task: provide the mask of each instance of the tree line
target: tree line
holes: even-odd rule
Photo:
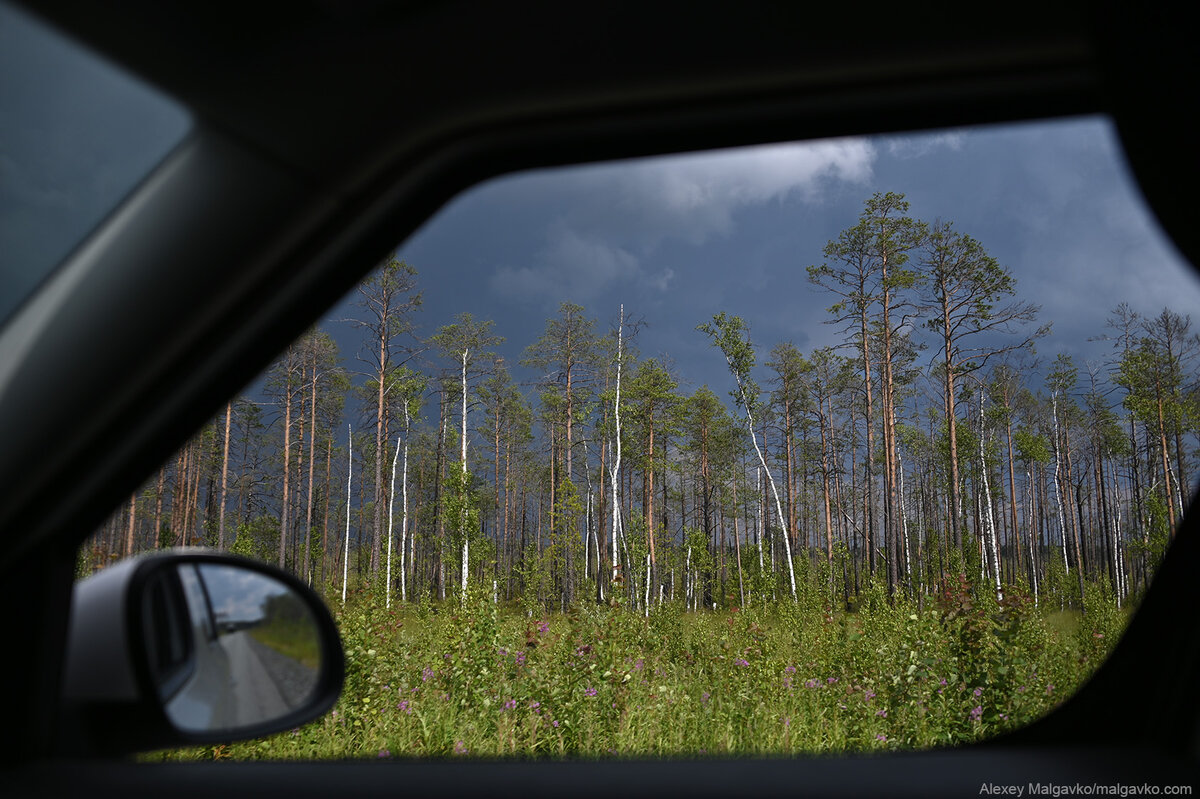
[[[1144,589],[1182,514],[1194,477],[1200,410],[1196,366],[1200,343],[1188,317],[1167,309],[1150,316],[1118,304],[1094,334],[1112,343],[1106,359],[1079,364],[1066,354],[1040,360],[1035,345],[1051,332],[1037,305],[1019,297],[1014,276],[975,239],[946,222],[914,219],[902,194],[878,193],[868,199],[858,220],[825,245],[822,262],[807,269],[812,288],[831,299],[826,321],[840,332],[841,345],[802,352],[791,341],[757,346],[744,319],[723,312],[696,322],[729,379],[688,393],[668,361],[638,355],[638,323],[621,306],[608,330],[582,306],[564,302],[520,360],[537,378],[520,384],[497,350],[504,341],[491,322],[463,313],[424,340],[414,327],[421,296],[416,269],[394,258],[360,284],[353,326],[361,330],[363,346],[352,363],[320,329],[309,330],[271,365],[261,396],[233,399],[97,529],[82,555],[90,566],[155,547],[202,544],[269,560],[335,595],[357,590],[385,592],[387,603],[464,599],[473,590],[496,600],[563,609],[582,601],[621,602],[644,612],[665,601],[700,609],[795,599],[801,591],[823,597],[828,607],[852,607],[870,583],[923,600],[963,574],[992,591],[1085,610],[1090,590],[1126,601]]]

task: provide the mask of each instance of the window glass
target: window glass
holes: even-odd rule
[[[182,108],[26,13],[0,1],[0,321],[1,325],[45,278],[122,199],[185,136],[191,121]]]
[[[1171,540],[1197,479],[1197,283],[1137,198],[1108,121],[1092,119],[781,145],[536,172],[495,180],[465,194],[425,226],[148,479],[80,554],[88,565],[156,545],[205,544],[278,563],[321,590],[339,620],[348,658],[347,690],[336,712],[292,734],[220,750],[235,757],[715,755],[921,748],[976,741],[1029,723],[1068,697],[1108,655]],[[154,757],[211,758],[214,750],[184,750]]]

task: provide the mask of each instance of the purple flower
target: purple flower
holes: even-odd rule
[[[795,666],[790,665],[785,668],[785,673],[790,674],[788,675],[795,674],[796,670]]]
[[[874,714],[878,717],[887,718],[888,713],[886,709],[880,709]]]
[[[640,658],[633,665],[634,670],[642,670],[644,667],[644,660]]]
[[[427,666],[423,667],[422,674],[422,681],[425,682],[429,681],[434,675],[433,670]]]
[[[792,679],[789,677],[785,677],[783,680],[783,686],[791,691],[792,687]]]
[[[551,725],[555,728],[558,728],[560,725],[558,720],[553,720]]]
[[[945,678],[941,678],[939,682],[939,685],[943,686],[947,686],[947,682]]]
[[[701,700],[701,704],[705,704],[710,700],[711,694],[706,691],[702,693]]]
[[[982,688],[980,687],[976,687],[973,692],[973,695],[977,698],[981,697],[982,693]]]
[[[819,681],[815,679],[809,679],[805,681],[805,687],[811,689],[819,687]]]
[[[1017,688],[1017,692],[1020,693],[1024,693],[1027,691],[1027,687],[1023,685]]]
[[[881,733],[876,735],[876,737],[875,737],[877,741],[886,742],[888,738],[883,734]]]
[[[532,701],[529,706],[533,711],[541,713],[539,709],[541,707],[541,703],[536,701]]]
[[[544,634],[548,632],[549,628],[548,622],[543,620],[539,623],[538,628],[538,634]]]
[[[743,667],[749,666],[748,661],[742,658],[739,658],[734,661],[735,665]]]
[[[836,677],[830,677],[825,681],[830,685],[834,684],[838,682],[838,678]]]
[[[514,698],[505,702],[503,706],[504,710],[512,710],[516,708],[517,704],[517,700]]]
[[[524,665],[526,661],[526,653],[523,651],[519,651],[516,655],[515,660],[515,664],[519,667]]]
[[[864,700],[869,702],[876,696],[875,692],[869,689],[864,692]]]
[[[982,706],[977,706],[970,711],[970,716],[972,720],[977,721],[981,718],[982,712]]]
[[[1054,690],[1054,685],[1052,684],[1048,684],[1045,692],[1047,696],[1048,695],[1052,694]]]
[[[585,696],[592,697],[597,695],[597,689],[589,686],[584,690]]]
[[[377,758],[391,758],[391,752],[386,748],[379,750],[378,755],[377,753]]]
[[[454,754],[459,755],[465,755],[469,753],[463,741],[459,740],[455,742],[454,749]]]
[[[397,706],[397,708],[407,714],[411,714],[411,711],[409,703],[407,700],[401,700]]]

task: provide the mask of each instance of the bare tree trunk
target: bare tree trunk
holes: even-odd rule
[[[224,434],[221,481],[221,489],[219,511],[217,549],[222,550],[226,549],[225,532],[225,521],[226,513],[228,465],[229,461],[232,402],[227,403]]]
[[[129,516],[124,548],[124,555],[127,557],[132,555],[134,551],[134,539],[136,516],[136,510],[137,492],[135,491],[130,497],[128,514]]]
[[[346,507],[345,550],[343,561],[342,603],[345,604],[347,590],[350,532],[351,497],[352,467],[353,450],[352,441],[352,427],[348,424],[348,465]]]
[[[288,538],[289,514],[289,506],[291,430],[291,417],[292,371],[289,352],[284,400],[285,409],[284,424],[283,479],[282,485],[281,522],[278,565],[281,569],[285,567],[286,546]]]

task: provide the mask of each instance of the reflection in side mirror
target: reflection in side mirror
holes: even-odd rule
[[[249,727],[277,720],[304,706],[316,688],[321,662],[320,638],[315,617],[306,604],[291,588],[266,575],[223,564],[187,564],[176,567],[186,600],[194,650],[192,675],[165,703],[166,717],[181,729],[193,732],[212,732]]]
[[[329,710],[339,695],[344,675],[342,652],[334,622],[318,596],[292,576],[272,567],[231,556],[192,551],[155,553],[119,563],[75,585],[61,710],[62,750],[80,754],[114,754],[186,744],[215,743],[270,734],[305,723]]]

